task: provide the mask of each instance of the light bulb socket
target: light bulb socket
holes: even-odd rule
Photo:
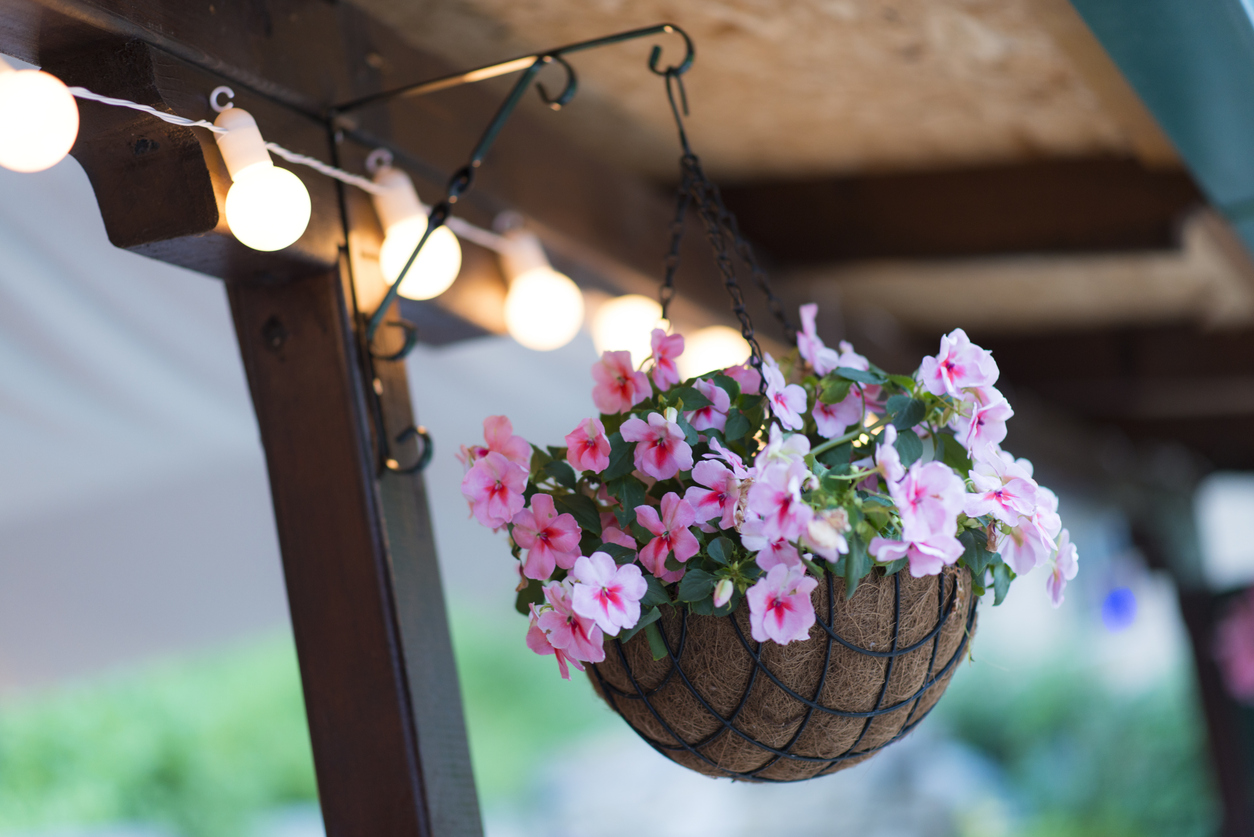
[[[252,115],[236,106],[222,111],[215,120],[215,126],[226,129],[226,133],[214,133],[218,147],[233,181],[246,169],[255,165],[274,166],[256,122]]]
[[[551,264],[540,240],[534,233],[519,229],[514,229],[505,233],[504,237],[508,243],[500,254],[502,268],[507,280],[511,282],[518,277],[538,268],[551,268]]]
[[[391,166],[384,165],[379,167],[374,174],[373,181],[385,191],[371,195],[381,225],[385,233],[397,224],[419,216],[426,218],[427,210],[418,197],[412,180],[405,172]]]

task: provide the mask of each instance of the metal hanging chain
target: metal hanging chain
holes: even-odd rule
[[[734,216],[726,207],[717,188],[704,173],[698,157],[692,152],[682,118],[688,114],[688,104],[681,73],[664,72],[668,99],[676,124],[681,150],[681,181],[676,193],[676,213],[671,225],[671,245],[665,263],[665,272],[659,295],[663,318],[667,316],[669,305],[674,296],[674,279],[678,268],[687,212],[694,203],[703,222],[735,314],[740,322],[742,335],[751,347],[751,364],[760,371],[762,355],[737,277],[735,255],[748,268],[755,283],[766,299],[770,312],[781,324],[789,340],[795,340],[796,330],[785,313],[781,302],[774,292],[767,273],[761,267],[750,244],[744,237]]]

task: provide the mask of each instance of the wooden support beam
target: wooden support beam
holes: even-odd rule
[[[863,259],[955,258],[1013,253],[1079,253],[1174,249],[1181,218],[1205,201],[1187,173],[1177,169],[1148,169],[1133,159],[1097,158],[1045,160],[1027,163],[933,171],[857,175],[824,179],[746,183],[723,188],[724,197],[748,236],[768,252],[777,265],[790,267]]]

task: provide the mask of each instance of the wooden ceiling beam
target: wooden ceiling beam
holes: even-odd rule
[[[780,267],[810,266],[850,260],[948,258],[1030,253],[1062,254],[1173,249],[1177,244],[1178,224],[1186,212],[1206,202],[1186,172],[1178,169],[1148,169],[1132,158],[1048,159],[1020,164],[739,184],[723,188],[724,197],[745,231]]]

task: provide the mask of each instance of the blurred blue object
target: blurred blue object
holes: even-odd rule
[[[1119,587],[1110,591],[1103,601],[1101,609],[1102,620],[1107,629],[1112,632],[1118,632],[1130,627],[1136,618],[1137,606],[1136,597],[1129,587]]]

